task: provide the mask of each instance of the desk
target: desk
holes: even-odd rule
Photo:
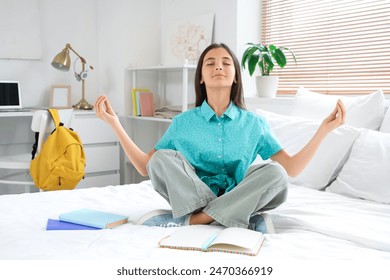
[[[0,118],[5,117],[31,117],[33,115],[33,111],[29,111],[15,112],[1,112],[0,110]]]
[[[120,184],[120,149],[118,140],[110,127],[105,123],[96,117],[94,111],[87,111],[75,110],[75,117],[72,124],[72,128],[78,133],[83,144],[86,157],[86,177],[77,186],[77,188],[98,187]],[[34,141],[34,134],[30,129],[33,114],[33,110],[28,112],[0,112],[0,155],[16,153],[30,152]]]

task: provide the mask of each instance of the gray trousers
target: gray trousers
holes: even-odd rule
[[[168,201],[172,208],[173,217],[178,217],[197,212],[202,211],[218,222],[226,227],[238,227],[247,228],[249,223],[249,219],[252,214],[276,208],[286,200],[287,194],[288,177],[286,172],[282,166],[274,162],[251,166],[247,172],[243,181],[238,184],[233,190],[218,197],[210,189],[196,174],[195,170],[183,156],[179,152],[172,150],[157,150],[150,160],[147,167],[149,176],[156,191],[164,198]]]

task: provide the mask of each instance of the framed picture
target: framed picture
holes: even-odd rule
[[[214,20],[214,13],[201,15],[169,23],[167,28],[162,30],[163,65],[192,64],[196,65],[199,57],[206,47],[211,44],[212,40]]]
[[[69,85],[53,85],[51,86],[50,99],[50,103],[49,108],[64,109],[71,108],[71,86]]]

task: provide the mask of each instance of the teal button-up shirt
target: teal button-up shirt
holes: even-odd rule
[[[260,116],[248,111],[239,108],[231,102],[224,114],[218,117],[205,100],[202,105],[188,111],[182,113],[174,118],[170,126],[163,136],[155,146],[155,150],[166,149],[178,150],[189,162],[195,169],[196,173],[202,181],[206,183],[216,195],[229,191],[242,181],[250,165],[259,154],[263,160],[267,159],[282,149],[281,145],[277,140],[266,121]]]

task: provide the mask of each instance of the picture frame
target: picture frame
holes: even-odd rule
[[[71,85],[51,85],[50,98],[49,108],[62,109],[68,109],[72,107],[71,104]]]
[[[196,65],[199,57],[206,47],[212,43],[214,20],[214,13],[210,13],[192,17],[188,17],[183,19],[168,23],[167,28],[164,28],[162,32],[162,59],[163,65],[176,65],[189,64]]]

